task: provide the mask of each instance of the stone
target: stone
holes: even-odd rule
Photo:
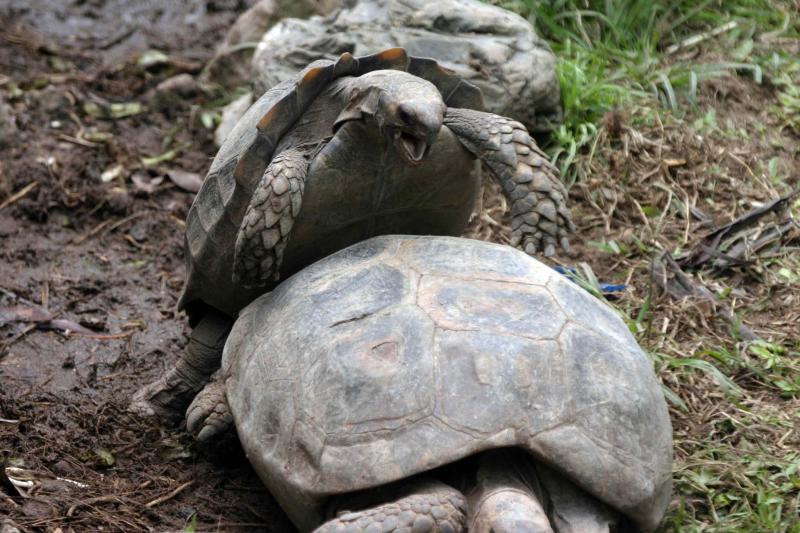
[[[291,77],[312,60],[333,57],[344,52],[363,55],[395,46],[405,47],[411,55],[434,58],[441,64],[479,87],[483,91],[487,110],[519,120],[532,132],[549,131],[562,117],[559,87],[555,70],[555,56],[545,41],[538,37],[530,23],[509,11],[473,0],[442,0],[435,2],[423,0],[362,0],[327,16],[314,16],[307,19],[287,18],[275,24],[264,34],[253,57],[251,72],[254,93],[258,94]]]
[[[284,17],[306,18],[314,14],[326,14],[339,5],[341,0],[260,0],[240,15],[228,32],[225,39],[209,62],[201,75],[201,82],[206,83],[214,83],[227,87],[232,87],[248,84],[249,66],[255,46],[265,32]]]
[[[253,102],[252,93],[247,92],[229,103],[222,109],[222,118],[214,133],[214,139],[217,146],[221,146],[228,135],[233,129]]]

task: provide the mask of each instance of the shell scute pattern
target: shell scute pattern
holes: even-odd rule
[[[576,424],[587,429],[594,437],[619,450],[626,449],[642,461],[646,461],[654,443],[653,439],[664,436],[638,432],[647,415],[645,407],[653,405],[654,396],[659,390],[659,384],[645,366],[648,362],[641,352],[624,343],[616,342],[608,335],[603,335],[581,325],[569,323],[559,338],[564,352],[581,356],[568,358],[567,365],[570,384],[583,384],[580,395],[575,395],[571,410]],[[625,435],[625,441],[620,440],[621,435]],[[630,435],[638,435],[635,440]]]
[[[194,258],[201,253],[204,245],[207,234],[207,231],[200,220],[198,220],[199,215],[197,211],[191,210],[188,215],[187,218],[185,239],[188,246],[189,254]]]
[[[373,238],[315,264],[249,306],[266,320],[254,319],[241,327],[254,329],[234,356],[249,359],[236,373],[240,380],[227,394],[246,449],[269,486],[313,510],[319,495],[363,489],[401,479],[490,448],[517,445],[572,478],[579,486],[645,524],[667,504],[671,458],[670,431],[667,409],[649,361],[615,314],[571,282],[554,278],[551,270],[516,250],[465,239],[422,237]],[[268,328],[274,341],[251,340]],[[290,479],[279,468],[292,464]],[[450,278],[442,270],[448,265],[455,270]],[[470,282],[469,269],[477,271]]]
[[[561,310],[553,301],[552,295],[544,288],[514,283],[477,280],[460,284],[446,277],[426,276],[421,281],[421,289],[418,297],[420,304],[437,323],[442,328],[454,330],[476,330],[521,336],[537,339],[554,339],[566,321],[566,317]]]
[[[408,299],[413,281],[407,273],[382,263],[366,265],[361,269],[349,270],[321,279],[314,284],[313,292],[308,296],[321,327],[330,330],[342,324],[361,319],[379,312]]]
[[[403,246],[399,258],[407,265],[423,275],[430,274],[472,280],[503,281],[544,286],[554,272],[550,269],[537,261],[529,261],[526,257],[508,254],[508,248],[502,245],[486,243],[482,246],[474,247],[461,245],[458,238],[442,238],[429,241],[408,240]],[[453,261],[453,251],[455,245],[459,252],[459,261]],[[379,237],[375,240],[392,240]]]
[[[215,174],[208,177],[206,181],[210,180],[207,186],[202,188],[202,197],[193,206],[197,212],[199,221],[212,239],[213,228],[221,219],[225,208],[217,186],[220,177]]]
[[[615,312],[605,304],[597,299],[588,299],[576,289],[576,284],[561,275],[551,277],[547,284],[547,289],[552,295],[554,305],[558,306],[571,320],[604,336],[610,336],[616,339],[619,343],[628,345],[637,343],[630,333],[626,324]]]
[[[546,427],[559,421],[565,403],[563,361],[559,345],[553,340],[535,340],[480,331],[444,331],[437,332],[436,351],[441,371],[440,398],[441,404],[439,417],[449,425],[478,436],[486,436],[501,432],[509,428],[520,430],[530,427]]]
[[[338,326],[336,338],[320,348],[304,375],[301,386],[304,419],[320,427],[328,434],[352,434],[396,429],[432,414],[434,386],[432,349],[433,323],[424,313],[413,305],[407,304],[393,308],[387,312]]]

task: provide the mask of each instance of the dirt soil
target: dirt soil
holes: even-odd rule
[[[163,372],[178,356],[186,342],[187,322],[175,309],[183,278],[183,221],[194,195],[167,177],[179,170],[203,176],[216,150],[203,113],[231,96],[203,90],[191,83],[237,14],[247,8],[249,1],[199,0],[190,2],[10,0],[0,11],[0,127],[8,114],[16,127],[0,129],[0,446],[0,460],[31,486],[16,486],[0,475],[0,513],[22,531],[293,531],[291,526],[254,474],[235,441],[220,452],[197,450],[187,432],[130,415],[126,410],[133,392]],[[700,98],[718,108],[717,129],[702,137],[666,117],[640,116],[635,108],[608,116],[593,159],[582,161],[589,177],[571,190],[579,235],[572,253],[555,259],[566,266],[586,261],[600,280],[629,284],[618,304],[630,317],[647,316],[639,340],[648,348],[678,358],[692,354],[703,342],[729,342],[729,333],[707,306],[676,302],[654,290],[648,267],[655,251],[691,247],[712,225],[727,222],[781,193],[762,173],[767,161],[777,159],[777,171],[796,185],[800,170],[797,131],[780,128],[765,113],[775,89],[735,78],[704,87]],[[705,278],[713,289],[732,289],[731,304],[755,333],[779,343],[796,336],[798,292],[765,267],[756,283],[751,269],[735,269],[721,278]],[[689,379],[664,372],[661,379],[685,404],[681,410],[672,405],[678,467],[710,438],[737,439],[721,423],[741,416],[708,375]],[[759,393],[758,379],[743,369],[735,381],[750,391],[743,401],[750,410],[763,409],[790,424],[799,400],[774,392]],[[483,213],[470,228],[470,236],[507,242],[508,218],[496,187],[486,188]],[[748,439],[798,447],[800,434],[766,425],[750,429]],[[737,128],[753,134],[753,143],[735,135]],[[168,78],[174,84],[169,92],[155,89]],[[91,337],[67,333],[81,327],[91,330]],[[608,242],[624,247],[623,253],[608,253]],[[703,501],[690,499],[680,505],[703,507]],[[687,206],[698,209],[696,215],[681,217]],[[152,48],[165,52],[166,57],[143,53]],[[673,513],[684,488],[678,485]]]
[[[0,16],[0,93],[9,106],[18,131],[0,142],[0,310],[0,390],[0,463],[25,469],[17,474],[33,482],[24,499],[5,477],[0,477],[0,517],[9,517],[21,531],[161,531],[189,529],[287,531],[293,530],[251,469],[236,442],[223,454],[198,452],[183,429],[164,427],[126,413],[131,394],[161,373],[176,358],[186,343],[187,321],[174,310],[183,275],[183,221],[194,195],[161,178],[172,169],[204,174],[216,148],[198,113],[214,96],[190,87],[183,97],[164,102],[154,95],[157,84],[180,73],[196,75],[234,19],[251,2],[218,0],[186,2],[161,2],[110,0],[51,2],[5,1]],[[32,309],[38,305],[54,317],[50,331],[8,315],[10,309]],[[110,119],[98,116],[113,103],[142,105],[142,111],[126,118]],[[169,62],[145,69],[136,63],[148,49],[157,49],[168,55]],[[95,337],[67,335],[58,320],[72,321],[97,332]],[[142,159],[170,152],[162,163],[144,165]]]

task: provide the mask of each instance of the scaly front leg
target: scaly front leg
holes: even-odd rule
[[[277,280],[284,250],[289,238],[289,234],[300,211],[305,180],[310,160],[314,155],[316,147],[304,146],[285,150],[273,158],[257,186],[240,227],[235,245],[234,268],[234,281],[248,287],[263,286],[271,280]]]
[[[547,257],[555,253],[555,248],[558,244],[566,251],[569,245],[567,235],[575,229],[570,212],[566,204],[567,192],[559,178],[557,169],[553,167],[522,124],[502,116],[466,109],[448,108],[444,121],[445,125],[457,135],[462,144],[480,160],[485,168],[498,180],[512,207],[512,245],[517,246],[531,255],[542,250]]]

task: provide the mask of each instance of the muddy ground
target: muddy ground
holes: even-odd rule
[[[210,457],[197,452],[184,430],[164,427],[129,415],[125,410],[133,391],[160,374],[186,344],[186,321],[174,311],[183,276],[183,221],[194,195],[162,179],[166,171],[178,169],[203,175],[216,149],[199,115],[202,108],[221,95],[192,90],[171,102],[156,102],[151,95],[158,83],[179,73],[196,75],[237,14],[248,7],[244,1],[163,2],[161,11],[148,2],[108,1],[84,2],[11,2],[0,14],[0,89],[12,108],[18,132],[0,151],[0,308],[41,306],[57,319],[72,320],[100,334],[98,338],[68,336],[61,330],[32,329],[32,324],[0,315],[0,461],[23,468],[37,486],[24,499],[0,477],[0,516],[9,516],[20,530],[105,531],[182,530],[192,523],[199,530],[292,530],[234,444],[230,452]],[[150,48],[167,53],[170,62],[143,69],[136,61]],[[132,117],[114,119],[98,117],[110,103],[128,103]],[[171,152],[163,163],[144,165],[141,159]],[[28,187],[28,193],[9,204],[12,194]]]
[[[194,195],[167,177],[178,170],[202,176],[215,152],[207,114],[232,95],[185,85],[179,98],[158,96],[156,86],[179,73],[195,77],[246,1],[154,2],[113,0],[62,2],[12,0],[0,9],[0,89],[17,126],[0,139],[0,327],[0,460],[33,487],[15,487],[0,476],[0,517],[7,516],[23,531],[292,530],[233,442],[220,454],[197,450],[183,429],[160,426],[125,412],[132,393],[164,371],[184,347],[188,330],[185,317],[174,310],[183,279],[183,221]],[[734,78],[702,87],[701,99],[719,108],[718,123],[747,131],[766,126],[769,133],[756,143],[711,132],[703,138],[674,121],[639,117],[635,108],[608,116],[594,159],[583,163],[591,176],[571,190],[580,237],[566,263],[588,262],[599,279],[630,285],[617,304],[633,318],[647,305],[646,330],[638,337],[646,347],[680,358],[707,342],[727,342],[728,333],[707,307],[677,303],[655,292],[648,273],[650,257],[659,250],[689,247],[705,232],[786,191],[758,178],[766,161],[777,159],[776,171],[798,185],[798,131],[780,127],[765,111],[776,90]],[[685,403],[681,410],[672,405],[678,469],[711,438],[726,442],[737,436],[718,422],[742,419],[708,375],[682,376],[664,371],[661,379]],[[796,336],[797,287],[782,282],[766,268],[759,282],[736,271],[719,284],[734,288],[732,305],[755,332],[779,343]],[[798,400],[763,386],[744,369],[733,378],[748,392],[742,405],[792,423]],[[503,242],[509,231],[495,190],[487,191],[485,216],[471,229],[471,235]],[[748,439],[797,447],[800,435],[782,426],[759,425],[748,430]],[[706,512],[705,502],[680,483],[673,506]],[[678,199],[709,218],[674,216]],[[64,332],[79,326],[91,330],[94,336],[74,336]],[[609,254],[609,241],[633,251]],[[152,48],[166,53],[166,58],[144,53]]]

